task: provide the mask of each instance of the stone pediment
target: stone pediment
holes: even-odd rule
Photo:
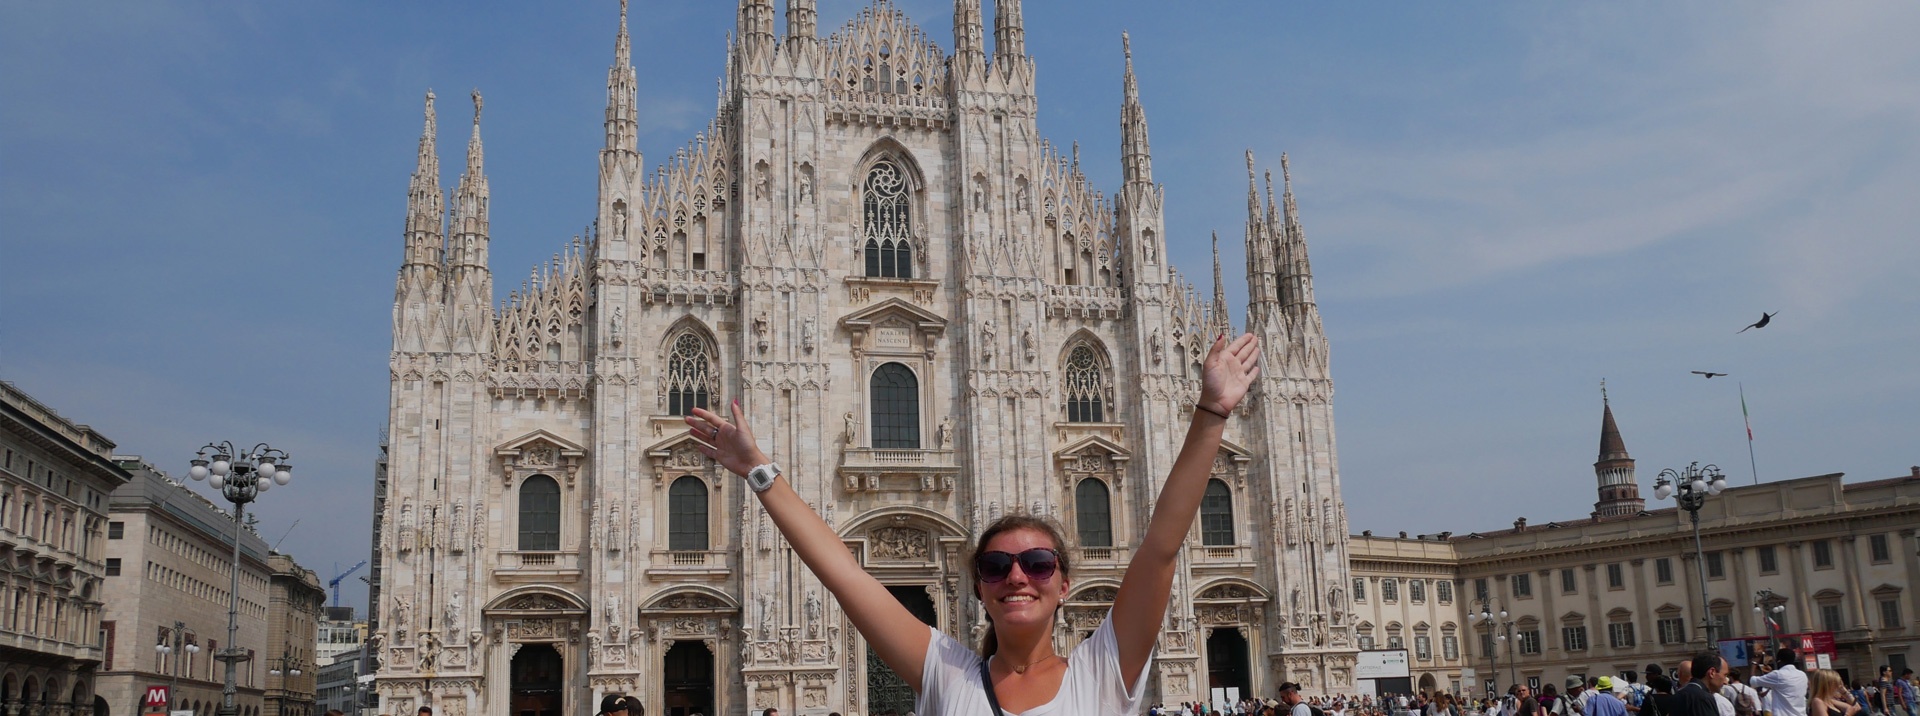
[[[549,588],[524,588],[501,595],[484,608],[487,613],[492,614],[505,612],[518,613],[584,613],[587,609],[585,603],[573,594]]]
[[[545,430],[536,430],[497,446],[495,453],[503,465],[502,478],[509,487],[515,479],[538,473],[564,474],[566,487],[572,489],[587,452],[585,447]]]
[[[900,298],[890,298],[845,316],[839,323],[849,332],[856,357],[869,352],[898,354],[925,353],[929,361],[933,359],[938,337],[944,334],[949,322],[946,318]]]
[[[699,587],[677,589],[658,596],[641,609],[642,615],[655,615],[694,612],[739,612],[740,606],[736,600],[716,590]]]
[[[655,487],[664,487],[667,476],[691,473],[706,475],[714,463],[698,450],[699,443],[689,431],[683,431],[647,447],[644,453],[652,470]]]
[[[1131,453],[1118,443],[1101,435],[1090,435],[1054,453],[1054,457],[1057,462],[1069,462],[1088,455],[1104,455],[1109,459],[1116,462],[1123,462],[1130,459]]]
[[[1262,590],[1252,584],[1236,580],[1217,583],[1202,590],[1196,598],[1197,601],[1218,601],[1264,603],[1270,599]]]
[[[532,455],[528,453],[549,447],[553,451],[550,456],[553,460],[544,464],[555,465],[560,464],[558,459],[570,457],[575,458],[583,457],[586,453],[585,447],[545,430],[536,430],[496,447],[495,454],[502,457],[519,456],[534,458],[549,457],[549,454]],[[520,464],[533,464],[524,458]]]

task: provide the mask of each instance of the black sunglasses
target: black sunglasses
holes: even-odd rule
[[[1036,582],[1048,581],[1057,570],[1059,563],[1058,552],[1048,548],[1033,548],[1022,552],[1017,555],[1002,551],[990,551],[981,553],[975,557],[976,574],[981,583],[996,584],[1008,579],[1016,560],[1025,576]]]

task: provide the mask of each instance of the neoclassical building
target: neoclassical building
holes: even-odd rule
[[[1358,618],[1355,637],[1364,649],[1408,649],[1412,689],[1480,692],[1516,682],[1561,686],[1566,675],[1610,676],[1656,663],[1669,665],[1707,648],[1706,620],[1712,619],[1715,640],[1765,641],[1772,635],[1831,634],[1831,665],[1848,678],[1869,678],[1881,664],[1905,668],[1920,659],[1920,472],[1853,483],[1836,474],[1736,486],[1708,499],[1700,511],[1704,564],[1697,557],[1687,513],[1669,504],[1648,506],[1640,495],[1634,464],[1609,404],[1603,408],[1595,508],[1588,516],[1547,521],[1521,518],[1499,530],[1390,537],[1366,532],[1351,538],[1353,592]],[[1507,618],[1469,619],[1484,610]]]
[[[1120,98],[1122,186],[1109,195],[1088,184],[1078,156],[1042,138],[1019,0],[995,0],[990,47],[981,0],[956,0],[951,54],[884,0],[822,38],[812,0],[788,0],[782,36],[772,0],[742,0],[714,120],[650,174],[636,145],[636,81],[623,6],[615,39],[593,227],[500,304],[494,300],[479,93],[463,172],[449,202],[442,194],[432,93],[409,199],[394,309],[390,428],[379,496],[375,641],[382,713],[434,706],[443,715],[580,712],[605,692],[637,693],[652,714],[733,713],[779,706],[786,713],[910,710],[910,691],[880,665],[741,485],[695,452],[681,418],[693,407],[741,402],[768,451],[872,573],[930,625],[970,640],[983,624],[962,563],[972,535],[994,518],[1018,511],[1059,517],[1076,539],[1074,586],[1056,637],[1065,649],[1091,631],[1110,604],[1198,395],[1198,365],[1212,337],[1230,329],[1216,252],[1212,297],[1201,296],[1174,267],[1129,47]],[[1336,691],[1350,686],[1354,657],[1345,517],[1337,471],[1328,347],[1314,299],[1307,247],[1289,181],[1260,187],[1249,155],[1245,328],[1264,338],[1264,377],[1229,429],[1179,572],[1151,685],[1155,701],[1201,700],[1210,686],[1269,692],[1283,679]]]

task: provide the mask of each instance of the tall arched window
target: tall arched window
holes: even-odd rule
[[[1082,547],[1111,547],[1113,543],[1109,494],[1109,490],[1101,480],[1090,478],[1080,481],[1076,489],[1076,511],[1079,542]]]
[[[1068,422],[1104,422],[1104,397],[1107,392],[1106,375],[1098,360],[1095,351],[1089,346],[1081,345],[1074,348],[1070,353],[1065,373]]]
[[[709,549],[707,488],[704,482],[694,476],[683,476],[672,483],[669,495],[669,549],[676,551],[703,551]]]
[[[913,258],[910,198],[906,181],[897,166],[890,160],[882,159],[869,172],[863,191],[863,231],[865,238],[865,275],[869,277],[913,279]]]
[[[544,475],[534,475],[521,484],[519,498],[519,524],[518,549],[522,551],[556,551],[560,549],[560,492],[557,482],[551,477]]]
[[[668,414],[680,416],[690,415],[694,408],[707,409],[716,384],[712,353],[706,342],[693,332],[685,332],[674,339],[668,363]]]
[[[887,449],[916,449],[921,447],[919,416],[919,399],[917,379],[910,369],[899,363],[886,363],[874,372],[871,381],[871,398],[872,402],[871,425],[873,447]]]
[[[1233,526],[1233,508],[1231,491],[1223,481],[1216,479],[1210,479],[1206,488],[1201,509],[1201,522],[1202,542],[1204,546],[1233,546],[1235,542]]]

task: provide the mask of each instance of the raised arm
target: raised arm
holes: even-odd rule
[[[809,568],[838,601],[855,628],[865,637],[880,659],[918,692],[931,634],[929,628],[917,619],[859,564],[839,536],[798,495],[783,476],[757,496],[778,529]],[[702,453],[741,477],[757,466],[773,462],[757,446],[736,399],[730,406],[732,421],[700,408],[686,419]]]
[[[1202,391],[1182,448],[1156,502],[1147,530],[1128,566],[1112,611],[1122,676],[1131,685],[1145,667],[1159,633],[1167,609],[1178,555],[1201,504],[1212,463],[1221,443],[1226,418],[1246,394],[1259,373],[1259,343],[1250,333],[1228,343],[1224,334],[1214,342],[1204,365]]]

